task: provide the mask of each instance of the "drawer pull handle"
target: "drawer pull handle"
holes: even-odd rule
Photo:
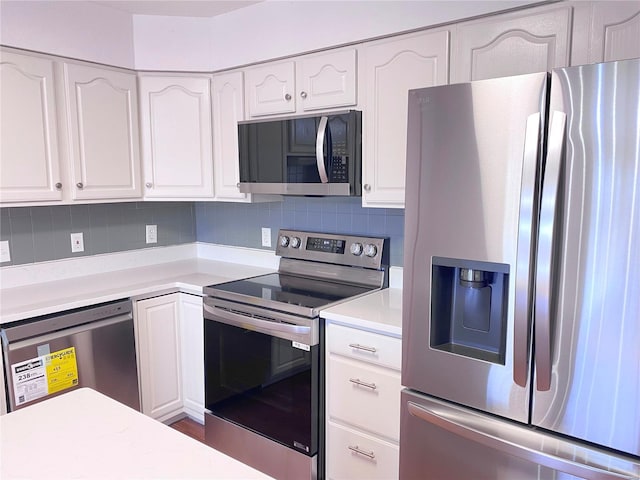
[[[349,347],[360,350],[363,350],[368,352],[375,353],[377,352],[377,349],[375,347],[371,347],[362,345],[355,343],[351,343],[353,344],[349,344]]]
[[[353,446],[349,445],[348,449],[356,453],[367,457],[371,459],[375,459],[375,455],[373,451],[365,451],[360,449],[357,445]]]
[[[355,378],[350,378],[349,381],[357,385],[369,388],[372,390],[376,390],[377,388],[378,387],[374,383],[370,383],[364,382],[359,379]]]

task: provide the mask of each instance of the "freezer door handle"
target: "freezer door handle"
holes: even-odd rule
[[[551,324],[553,303],[554,273],[554,247],[557,231],[561,226],[557,216],[557,210],[562,201],[560,193],[561,183],[561,172],[565,136],[566,114],[558,111],[554,111],[551,118],[549,131],[547,156],[540,209],[540,221],[538,233],[538,255],[536,269],[535,319],[536,371],[537,391],[548,391],[551,387],[551,371],[552,363],[551,340]]]
[[[526,387],[529,375],[529,349],[531,334],[531,266],[533,258],[533,238],[536,221],[535,214],[537,207],[536,201],[537,197],[536,186],[537,179],[540,138],[541,114],[538,112],[527,117],[523,157],[522,178],[518,231],[514,326],[513,371],[513,378],[515,383],[522,387]]]
[[[407,403],[408,412],[413,416],[461,437],[494,450],[540,465],[588,480],[633,480],[635,477],[602,469],[597,467],[576,462],[567,458],[563,458],[543,451],[537,450],[527,445],[518,443],[517,439],[511,438],[505,433],[499,436],[482,430],[476,414],[464,412],[458,409],[451,413],[444,407],[437,407],[438,409],[442,408],[442,414],[422,405],[409,401]]]

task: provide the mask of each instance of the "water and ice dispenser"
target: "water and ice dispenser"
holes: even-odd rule
[[[490,362],[504,364],[506,343],[506,330],[509,265],[505,264],[437,257],[433,257],[432,264],[430,347]]]

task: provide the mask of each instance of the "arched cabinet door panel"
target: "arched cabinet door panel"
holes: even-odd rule
[[[165,76],[141,75],[139,78],[142,151],[144,178],[144,198],[178,198],[183,199],[212,198],[214,193],[213,178],[212,133],[210,78],[206,76]]]
[[[447,84],[449,31],[443,30],[409,35],[366,44],[360,50],[360,76],[364,94],[363,104],[367,114],[363,116],[363,205],[369,207],[404,208],[408,91],[412,89]]]
[[[567,6],[557,6],[530,9],[514,13],[488,17],[473,21],[457,24],[452,35],[451,83],[456,83],[546,71],[569,65],[570,55],[570,32],[572,9]]]
[[[69,133],[69,152],[71,167],[72,196],[73,200],[88,199],[102,199],[135,198],[141,196],[141,188],[136,75],[130,72],[70,63],[65,63],[63,67],[64,73],[66,108],[66,116]]]
[[[60,201],[63,187],[60,171],[58,144],[58,129],[56,119],[56,106],[54,84],[53,61],[43,58],[13,53],[3,50],[0,59],[0,138],[0,202]]]

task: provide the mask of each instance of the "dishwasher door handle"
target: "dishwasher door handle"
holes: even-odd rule
[[[58,338],[69,336],[82,332],[90,330],[97,329],[111,325],[128,321],[133,322],[133,318],[130,313],[125,315],[120,315],[106,319],[89,322],[84,324],[69,328],[39,335],[34,337],[6,344],[5,347],[10,351],[14,351],[26,347],[50,342]],[[4,335],[3,337],[3,343],[5,343]]]

